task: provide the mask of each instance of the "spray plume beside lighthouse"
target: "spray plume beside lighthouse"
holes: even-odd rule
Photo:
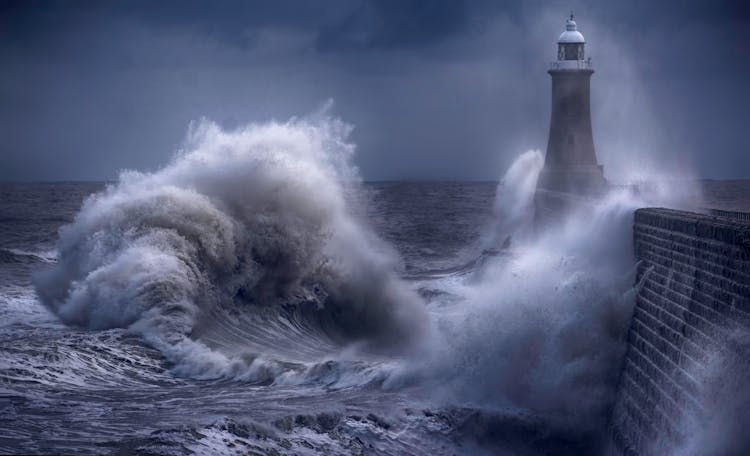
[[[537,188],[537,206],[539,206],[539,194],[547,192],[573,194],[583,196],[594,196],[602,193],[606,187],[603,170],[597,161],[593,138],[590,110],[590,79],[594,71],[590,59],[585,59],[585,40],[571,14],[566,23],[566,30],[559,36],[557,60],[552,63],[548,72],[552,79],[552,96],[550,129],[544,167],[539,177]]]

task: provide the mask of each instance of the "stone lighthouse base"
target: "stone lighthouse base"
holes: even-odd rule
[[[601,200],[597,197],[588,196],[542,189],[537,189],[534,200],[535,207],[534,224],[537,229],[541,229],[547,226],[558,224],[564,221],[568,215],[582,212],[588,209],[593,209],[596,204]]]
[[[607,192],[609,186],[603,175],[602,167],[597,165],[560,168],[543,169],[539,177],[537,189],[535,195],[535,221],[538,226],[553,222],[560,222],[566,215],[593,207]]]
[[[554,167],[546,167],[541,171],[538,182],[538,188],[548,190],[559,192],[572,193],[577,195],[594,196],[599,196],[605,192],[607,187],[607,183],[603,175],[603,169],[601,165],[580,165],[576,166]]]

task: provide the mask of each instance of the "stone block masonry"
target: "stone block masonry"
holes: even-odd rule
[[[701,384],[698,375],[729,332],[738,327],[750,328],[750,223],[736,219],[664,209],[647,208],[636,210],[634,220],[634,248],[637,261],[637,282],[641,284],[628,334],[628,347],[621,374],[619,389],[610,424],[611,439],[608,453],[612,455],[636,455],[669,454],[686,439],[685,416],[699,420],[705,413],[700,395]]]

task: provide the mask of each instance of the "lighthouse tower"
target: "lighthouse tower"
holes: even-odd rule
[[[597,162],[593,138],[590,111],[590,81],[593,70],[590,58],[586,61],[584,50],[585,40],[571,14],[566,23],[566,28],[558,40],[557,60],[552,62],[548,71],[552,79],[552,97],[550,129],[544,167],[539,177],[538,190],[593,196],[602,193],[606,186],[602,168]]]

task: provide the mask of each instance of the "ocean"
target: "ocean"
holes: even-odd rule
[[[600,452],[632,305],[633,271],[629,221],[640,202],[624,194],[611,198],[579,224],[570,221],[545,233],[533,233],[528,213],[541,155],[527,152],[498,182],[399,182],[361,183],[349,164],[351,151],[309,125],[285,125],[295,143],[278,145],[278,125],[236,133],[210,131],[163,169],[149,174],[128,172],[112,183],[0,183],[0,454],[441,454],[586,455]],[[704,206],[745,210],[750,181],[703,181]]]

